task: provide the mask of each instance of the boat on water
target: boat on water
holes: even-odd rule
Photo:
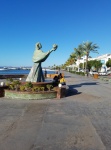
[[[8,68],[14,70],[18,69],[19,68],[13,67]]]
[[[26,67],[20,68],[22,67],[0,67],[0,71],[11,70],[30,70],[30,68]]]
[[[3,67],[1,68],[0,69],[1,71],[5,70],[9,70],[9,68],[7,67]]]

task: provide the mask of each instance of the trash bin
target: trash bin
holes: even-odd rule
[[[94,74],[93,77],[96,79],[98,79],[98,74]]]

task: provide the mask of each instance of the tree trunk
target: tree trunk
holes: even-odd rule
[[[78,67],[78,71],[79,73],[80,65],[80,59],[77,60],[79,60]]]
[[[86,72],[88,60],[88,53],[86,56],[86,60],[85,71]]]

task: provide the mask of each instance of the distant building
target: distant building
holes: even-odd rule
[[[111,54],[106,54],[93,58],[88,58],[88,61],[93,60],[100,60],[102,64],[102,67],[106,67],[106,69],[108,69],[106,66],[106,62],[110,59],[111,59]],[[82,56],[84,57],[81,57],[80,61],[79,59],[75,62],[77,63],[69,66],[69,67],[73,69],[75,68],[73,67],[79,67],[77,66],[81,63],[83,63],[83,66],[86,61],[86,56]],[[68,67],[68,66],[67,65],[67,67]]]
[[[88,58],[89,62],[91,60],[99,60],[103,63],[102,64],[106,65],[106,63],[110,58],[111,60],[111,54],[104,54],[106,55],[102,55],[94,58]],[[82,63],[86,62],[86,56],[82,57],[81,57],[80,61],[78,60],[76,61],[77,65],[79,62]]]

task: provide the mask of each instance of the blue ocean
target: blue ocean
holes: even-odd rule
[[[0,66],[0,75],[16,75],[27,74],[25,75],[29,74],[30,70],[31,69],[16,69],[2,68]],[[56,70],[45,69],[47,70],[47,74],[55,74],[56,72]],[[44,68],[43,71],[44,73]]]

